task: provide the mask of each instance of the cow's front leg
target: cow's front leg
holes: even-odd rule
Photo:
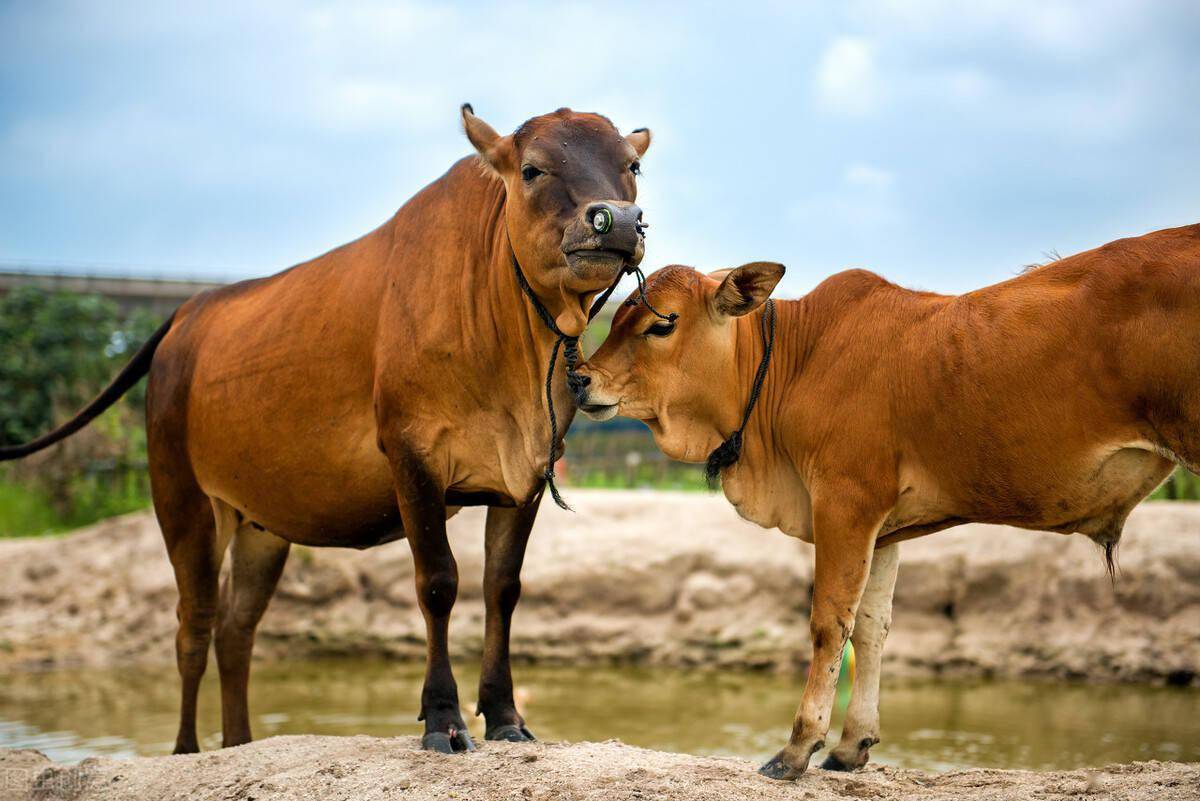
[[[892,602],[899,561],[899,544],[894,544],[875,551],[871,564],[869,576],[857,613],[851,638],[856,660],[856,672],[851,698],[839,743],[820,766],[824,769],[845,771],[859,768],[867,763],[870,747],[879,742],[880,730],[878,707],[882,652],[891,622]]]
[[[484,591],[486,611],[485,628],[485,641],[480,678],[477,714],[484,714],[486,722],[486,739],[519,742],[535,740],[515,706],[509,654],[509,647],[512,615],[521,594],[520,573],[528,539],[541,498],[541,493],[529,505],[515,508],[489,508],[486,526]]]
[[[853,629],[856,613],[870,567],[875,537],[883,516],[867,510],[867,504],[848,502],[820,502],[814,493],[815,576],[811,622],[813,656],[801,703],[796,715],[789,744],[758,771],[769,778],[789,780],[797,778],[804,772],[813,754],[822,748],[828,731],[844,646]]]
[[[427,628],[427,665],[418,720],[425,721],[424,749],[447,753],[473,750],[474,747],[461,714],[456,683],[453,676],[448,651],[448,622],[457,595],[458,575],[457,566],[447,540],[446,525],[445,488],[416,456],[403,451],[392,457],[397,489],[397,496],[403,527],[413,555],[417,597]],[[388,448],[390,456],[398,449]]]

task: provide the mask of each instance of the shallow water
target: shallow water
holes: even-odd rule
[[[883,741],[871,753],[875,762],[937,770],[970,767],[1045,769],[1087,767],[1134,760],[1200,760],[1200,691],[1193,689],[925,679],[887,683],[882,698]],[[770,675],[617,668],[557,668],[516,665],[518,702],[532,729],[541,739],[578,741],[618,738],[629,744],[670,751],[766,759],[785,743],[802,688],[802,678]],[[93,755],[152,755],[170,752],[176,728],[178,680],[172,667],[11,674],[0,678],[0,747],[33,747],[62,762]],[[421,666],[366,660],[333,660],[254,666],[250,707],[256,738],[275,734],[376,735],[419,734],[422,728],[416,721],[422,674]],[[200,729],[205,749],[219,746],[219,701],[215,666],[210,666],[201,697]],[[462,666],[458,674],[464,710],[473,710],[476,674]],[[482,737],[482,718],[467,719],[475,737]],[[835,743],[839,714],[829,740]]]

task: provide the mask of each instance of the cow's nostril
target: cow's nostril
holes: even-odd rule
[[[567,382],[569,390],[578,398],[582,398],[585,393],[585,389],[591,382],[590,376],[579,373],[573,370],[569,370],[567,376]]]
[[[590,383],[590,377],[579,373],[569,369],[567,376],[567,382],[568,388],[577,407],[582,407],[586,404],[588,397],[587,387]]]

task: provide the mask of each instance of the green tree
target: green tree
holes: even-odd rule
[[[162,321],[143,309],[124,316],[113,302],[98,296],[46,291],[27,286],[0,297],[0,444],[15,444],[35,438],[65,421],[105,386]],[[60,444],[27,459],[5,465],[0,473],[0,534],[29,533],[78,525],[144,505],[148,499],[145,473],[144,382],[89,427]]]

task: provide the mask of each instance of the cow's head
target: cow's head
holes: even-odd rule
[[[565,108],[527,121],[512,135],[501,136],[464,104],[461,114],[465,131],[487,168],[497,174],[506,186],[505,220],[510,241],[527,280],[548,304],[561,330],[578,336],[586,325],[588,304],[593,296],[613,283],[623,268],[640,263],[644,252],[643,214],[635,203],[640,160],[652,141],[649,129],[639,129],[623,137],[608,119],[597,114],[577,113]]]
[[[782,264],[758,262],[706,275],[687,267],[671,266],[658,271],[647,279],[646,300],[664,315],[679,315],[671,322],[658,317],[634,294],[616,311],[609,336],[594,355],[576,369],[587,381],[577,400],[581,411],[592,419],[607,420],[619,414],[646,422],[661,450],[671,458],[700,463],[740,424],[749,388],[747,361],[735,358],[737,318],[747,315],[764,303],[786,270]]]

